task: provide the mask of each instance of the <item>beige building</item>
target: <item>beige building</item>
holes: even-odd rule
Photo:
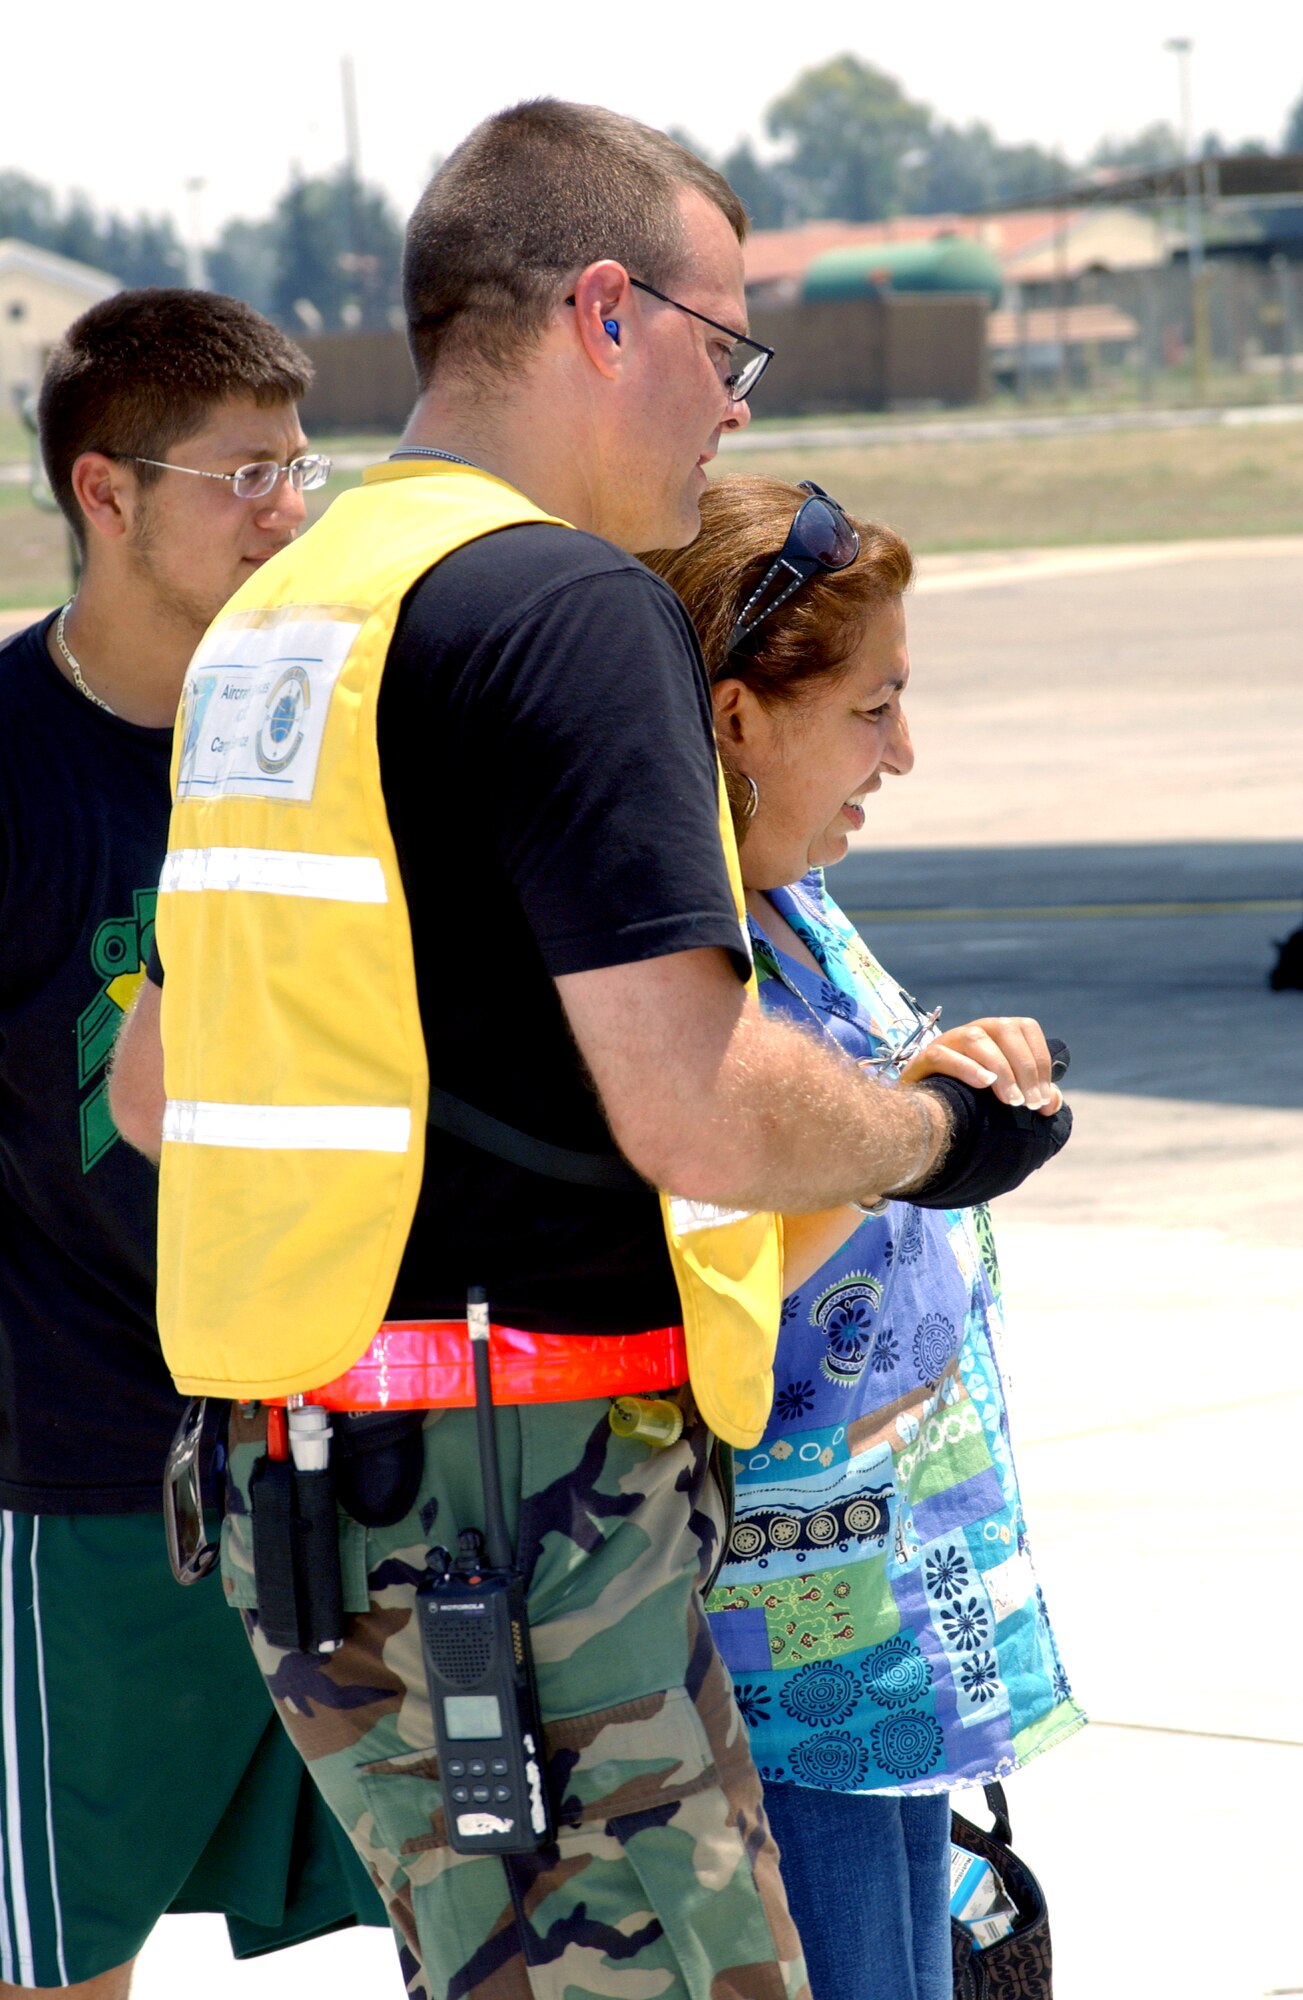
[[[71,322],[88,307],[120,289],[119,281],[109,274],[12,238],[0,240],[0,406],[12,411],[17,393],[36,391],[50,349]]]

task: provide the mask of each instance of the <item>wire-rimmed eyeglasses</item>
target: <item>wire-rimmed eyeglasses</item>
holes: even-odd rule
[[[642,281],[631,277],[628,282],[633,287],[714,329],[728,338],[730,345],[723,385],[732,402],[738,403],[747,399],[754,390],[774,354],[775,350],[689,307]],[[568,306],[575,306],[575,297],[572,293],[563,302]]]
[[[756,629],[817,573],[835,573],[852,565],[860,551],[860,534],[838,503],[813,481],[798,482],[808,496],[798,507],[783,546],[743,605],[729,637],[728,651],[735,652]],[[781,586],[768,602],[764,601],[775,582]]]
[[[775,350],[714,320],[659,291],[643,281],[631,277],[630,283],[635,288],[726,335],[732,344],[728,358],[728,371],[724,378],[724,385],[732,401],[739,402],[746,400],[754,390],[774,354]]]
[[[133,462],[229,483],[235,496],[241,499],[253,500],[265,497],[274,491],[282,477],[288,478],[292,487],[299,492],[313,491],[323,486],[330,474],[332,463],[330,457],[322,454],[305,454],[283,465],[273,461],[257,461],[240,467],[232,473],[218,473],[129,454]]]

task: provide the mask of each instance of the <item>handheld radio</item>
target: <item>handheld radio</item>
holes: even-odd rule
[[[526,1612],[525,1580],[515,1567],[503,1510],[489,1365],[489,1313],[483,1287],[468,1292],[467,1319],[474,1362],[477,1428],[483,1489],[485,1533],[468,1529],[459,1537],[460,1553],[455,1563],[446,1549],[433,1548],[427,1557],[428,1575],[415,1593],[424,1665],[432,1708],[449,1844],[463,1854],[533,1852],[553,1841],[554,1823],[543,1781],[543,1743]]]

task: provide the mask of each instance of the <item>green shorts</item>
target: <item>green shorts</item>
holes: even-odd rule
[[[216,1911],[225,1914],[235,1956],[252,1956],[357,1922],[382,1924],[385,1915],[370,1881],[315,1792],[272,1710],[240,1625],[225,1604],[217,1578],[183,1590],[171,1578],[159,1515],[35,1516],[4,1511],[0,1521],[0,1980],[30,1987],[81,1982],[133,1958],[164,1912]]]

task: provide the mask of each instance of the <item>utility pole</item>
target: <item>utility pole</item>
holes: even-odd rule
[[[341,60],[341,83],[345,152],[345,229],[347,248],[340,260],[347,270],[353,294],[342,307],[343,323],[349,327],[355,327],[362,320],[363,264],[360,239],[359,208],[361,185],[361,165],[355,70],[352,55],[342,55]]]
[[[1294,368],[1296,331],[1294,319],[1293,279],[1289,259],[1279,251],[1271,257],[1270,264],[1276,280],[1281,333],[1281,390],[1284,397],[1292,397],[1295,385],[1295,372]]]
[[[1193,377],[1196,396],[1201,402],[1207,395],[1210,357],[1209,317],[1204,247],[1200,163],[1196,160],[1192,101],[1191,64],[1193,41],[1188,37],[1173,37],[1165,41],[1164,48],[1178,57],[1182,142],[1184,157],[1185,208],[1193,345]]]
[[[361,160],[354,61],[351,55],[343,55],[341,59],[341,81],[346,164],[355,181],[361,180]]]
[[[188,198],[188,223],[185,250],[186,283],[191,289],[206,289],[207,279],[202,242],[201,197],[207,183],[203,177],[194,176],[186,179],[184,185]]]

